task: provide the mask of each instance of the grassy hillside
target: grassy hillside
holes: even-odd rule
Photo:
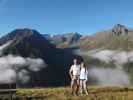
[[[116,25],[112,28],[111,29],[99,32],[98,32],[95,34],[94,35],[81,37],[79,41],[78,42],[79,47],[82,49],[88,50],[89,49],[94,49],[101,48],[115,50],[122,50],[129,51],[133,50],[133,30],[129,29],[123,25],[118,24]]]
[[[91,39],[90,38],[86,39],[81,39],[79,42],[79,47],[82,49],[86,49],[84,50],[89,49],[87,50],[92,49],[101,48],[105,49],[118,50],[122,50],[129,51],[133,50],[133,41],[131,39],[130,40],[128,36],[114,36],[112,37],[106,36],[102,38],[98,37],[100,36],[95,36],[95,38]]]
[[[33,89],[17,89],[17,91],[15,95],[13,97],[14,99],[12,100],[132,100],[133,96],[132,93],[133,95],[133,88],[121,87],[102,87],[90,86],[89,88],[88,86],[89,96],[72,96],[70,93],[70,88],[66,87],[66,88],[61,87],[59,88],[49,88]],[[4,95],[2,100],[8,100],[6,95],[6,97],[4,97]]]

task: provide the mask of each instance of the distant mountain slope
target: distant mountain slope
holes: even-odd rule
[[[68,74],[68,70],[72,61],[72,60],[76,55],[73,54],[70,50],[60,49],[56,48],[55,45],[51,44],[48,40],[44,38],[45,37],[35,30],[27,29],[17,29],[8,34],[3,37],[0,38],[0,43],[1,45],[7,43],[7,42],[12,40],[13,42],[3,50],[3,55],[1,56],[5,56],[10,54],[14,55],[18,55],[23,57],[40,58],[44,60],[48,66],[40,71],[35,73],[36,72],[31,72],[31,75],[32,77],[30,82],[22,85],[20,83],[20,86],[29,86],[27,87],[36,86],[58,86],[65,85],[69,83]]]
[[[44,38],[40,33],[35,30],[25,29],[18,29],[16,30],[15,30],[5,36],[0,39],[0,43],[2,44],[12,40],[13,41],[12,45],[11,43],[9,47],[4,50],[4,54],[10,54],[8,53],[14,54],[18,54],[22,56],[28,57],[32,56],[35,57],[33,56],[37,57],[37,56],[39,57],[44,54],[40,54],[45,50],[47,49],[50,53],[51,51],[51,49],[55,49],[55,46],[53,44],[49,43],[49,41]]]
[[[84,49],[84,48],[81,47],[88,47],[86,48],[85,49],[93,49],[100,48],[113,49],[128,50],[133,50],[133,30],[132,30],[128,28],[123,25],[118,24],[116,25],[111,29],[104,31],[98,32],[92,36],[85,37],[80,39],[79,45],[81,49]]]
[[[83,36],[78,33],[72,33],[60,34],[59,36],[59,34],[51,36],[47,34],[43,36],[46,37],[52,44],[56,45],[57,48],[65,48],[74,47],[74,46],[84,50],[94,49],[99,48],[111,49],[128,50],[133,50],[133,29],[131,29],[125,26],[120,24],[118,24],[114,25],[111,29],[105,30],[107,29],[103,29],[106,31],[101,31],[96,33],[93,35],[85,35]]]
[[[50,42],[54,44],[59,48],[65,48],[70,47],[77,44],[77,43],[81,36],[82,37],[82,35],[79,35],[81,34],[75,32],[76,33],[69,33],[57,35],[50,36],[49,34],[49,36],[45,34],[44,37],[45,37],[50,41],[52,41]]]

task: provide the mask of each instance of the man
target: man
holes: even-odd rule
[[[80,66],[77,62],[77,59],[74,59],[73,62],[74,63],[71,67],[69,71],[69,74],[71,78],[71,85],[72,93],[73,95],[77,95],[78,94],[79,84],[79,80],[80,70]]]

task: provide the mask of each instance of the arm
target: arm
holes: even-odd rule
[[[86,78],[86,82],[88,79],[88,69],[86,67],[86,74],[85,72],[86,76],[85,74]]]
[[[72,74],[73,69],[72,71],[72,65],[69,71],[69,74],[72,80],[73,75]]]

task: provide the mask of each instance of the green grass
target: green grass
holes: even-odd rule
[[[73,96],[72,97],[71,92],[69,87],[63,88],[64,87],[54,88],[44,88],[28,89],[17,89],[16,95],[15,93],[13,97],[14,99],[12,100],[133,100],[133,88],[125,87],[104,87],[90,86],[89,88],[88,86],[89,96],[84,96],[86,95],[80,96]],[[9,99],[4,99],[7,100]],[[2,100],[4,100],[3,98]]]

